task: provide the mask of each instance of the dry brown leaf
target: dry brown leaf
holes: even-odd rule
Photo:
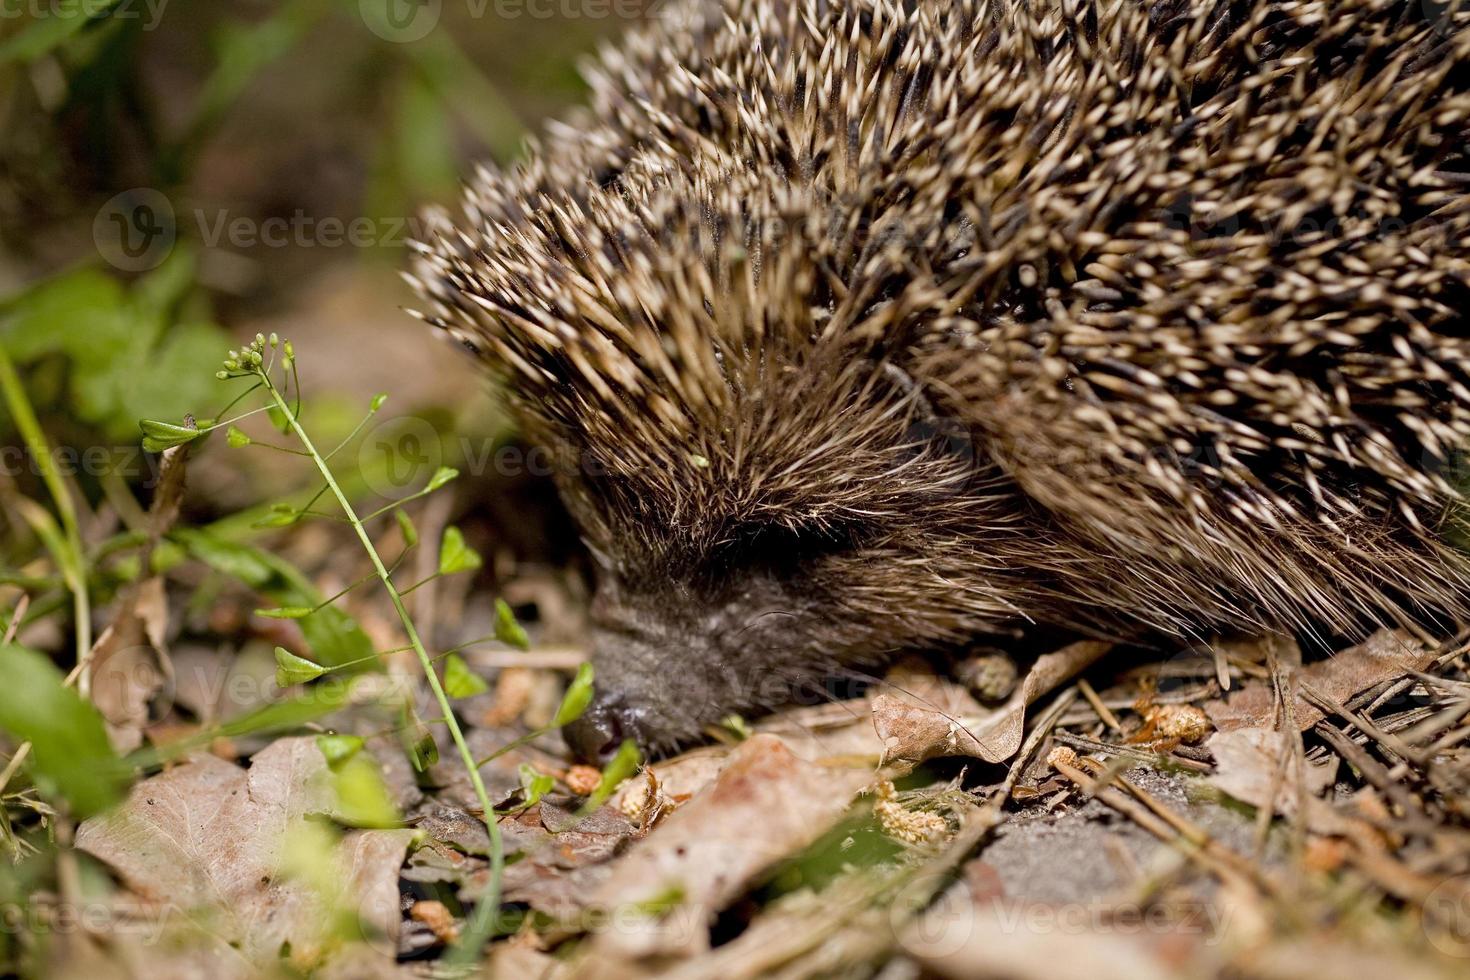
[[[154,575],[124,590],[114,620],[96,641],[90,653],[85,690],[104,717],[114,747],[123,753],[141,746],[150,703],[173,677],[167,648],[168,610],[164,577]],[[141,568],[148,569],[158,543],[177,521],[184,494],[190,447],[184,444],[163,452],[159,477],[148,515],[147,540],[139,555]]]
[[[1298,676],[1301,683],[1340,703],[1380,683],[1429,666],[1438,653],[1407,632],[1384,629],[1373,634],[1362,643],[1302,668]],[[1226,701],[1213,701],[1205,709],[1220,733],[1244,729],[1270,729],[1275,727],[1275,706],[1273,688],[1268,682],[1258,680],[1247,683]],[[1305,731],[1324,718],[1324,713],[1298,694],[1294,708],[1297,729]]]
[[[886,762],[918,763],[935,757],[963,755],[972,756],[994,763],[1008,760],[1019,750],[1023,740],[1026,709],[1036,700],[1088,667],[1113,646],[1103,641],[1080,641],[1038,658],[1020,686],[1005,705],[992,714],[962,719],[932,708],[907,703],[891,695],[877,695],[873,700],[873,725],[883,744],[883,757]]]
[[[125,591],[113,623],[106,628],[92,648],[90,695],[106,722],[114,748],[121,752],[132,751],[143,743],[143,731],[149,722],[149,705],[170,680],[172,673],[166,643],[168,613],[164,581],[161,576],[153,576]]]
[[[917,707],[935,710],[954,716],[972,716],[983,712],[983,707],[966,686],[937,675],[927,662],[919,658],[910,657],[899,661],[884,676],[881,688],[886,695]]]
[[[682,804],[713,782],[724,767],[732,750],[731,746],[718,745],[699,747],[674,758],[650,764],[644,772],[653,772],[660,792],[676,804]],[[647,783],[642,775],[623,783],[611,799],[612,805],[621,812],[627,813],[624,800],[630,796],[641,800],[647,792]]]
[[[647,955],[692,955],[709,948],[708,924],[714,915],[774,864],[808,846],[843,816],[853,795],[870,779],[870,774],[818,766],[799,759],[778,737],[757,734],[737,748],[715,783],[678,810],[613,866],[611,876],[595,891],[595,904],[610,911],[614,928],[602,932],[592,944],[579,972],[594,975],[606,957],[628,962]],[[664,919],[635,914],[638,905],[678,895],[678,906]]]
[[[1326,762],[1318,764],[1303,762],[1300,775],[1296,766],[1288,763],[1282,768],[1282,761],[1289,753],[1289,734],[1267,729],[1252,728],[1215,733],[1206,744],[1217,762],[1217,771],[1206,778],[1209,783],[1238,800],[1259,808],[1273,807],[1276,813],[1289,817],[1296,814],[1298,797],[1305,801],[1307,825],[1320,834],[1343,833],[1351,823],[1318,797],[1336,781],[1339,761],[1335,756]]]
[[[872,703],[868,698],[789,709],[762,720],[755,725],[756,731],[780,737],[794,754],[807,761],[825,764],[838,764],[871,769],[877,764],[882,752],[882,745],[871,725]]]
[[[502,886],[502,900],[509,902],[522,902],[557,919],[569,919],[581,913],[590,903],[593,890],[608,874],[603,865],[622,849],[635,833],[630,821],[610,805],[582,817],[547,800],[527,812],[500,822],[508,847],[524,856],[506,868]],[[459,897],[471,901],[478,899],[488,882],[488,870],[481,866],[465,878]]]
[[[511,978],[518,980],[555,980],[568,974],[569,968],[565,962],[547,954],[513,943],[502,943],[493,947],[484,976]]]
[[[283,739],[256,755],[249,770],[206,754],[136,785],[119,809],[84,822],[77,830],[76,846],[112,866],[129,889],[139,898],[194,925],[206,923],[210,933],[258,963],[274,962],[288,941],[296,964],[311,967],[324,954],[323,933],[334,908],[348,908],[368,927],[364,937],[385,936],[380,952],[390,957],[400,922],[397,881],[412,833],[408,831],[350,831],[342,837],[335,855],[341,893],[321,896],[306,882],[281,874],[289,835],[300,833],[305,815],[331,811],[334,800],[324,777],[325,763],[311,738]]]
[[[1158,940],[1126,924],[1113,929],[1087,921],[1088,909],[975,900],[964,881],[949,889],[901,939],[902,949],[932,974],[964,980],[979,977],[1005,977],[1014,980],[1177,980],[1195,975],[1210,975],[1203,967],[1196,973],[1177,969]]]

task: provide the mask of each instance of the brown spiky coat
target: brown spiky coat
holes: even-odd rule
[[[592,109],[557,127],[512,171],[482,172],[468,189],[464,216],[424,246],[414,273],[429,319],[504,371],[530,433],[556,450],[561,488],[603,565],[598,650],[603,706],[593,713],[588,745],[622,734],[671,743],[730,710],[780,698],[780,684],[901,649],[951,643],[1028,619],[1115,633],[1302,626],[1355,630],[1375,621],[1463,613],[1470,579],[1452,539],[1456,450],[1470,442],[1469,207],[1470,34],[1453,5],[1382,0],[1200,2],[733,0],[677,7],[606,52],[591,76]]]

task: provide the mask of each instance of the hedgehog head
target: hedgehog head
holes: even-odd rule
[[[530,437],[549,450],[560,489],[600,570],[592,616],[599,699],[573,734],[585,755],[607,754],[628,736],[653,749],[672,747],[731,713],[785,701],[793,689],[832,669],[874,662],[893,651],[895,636],[911,644],[943,644],[1014,616],[1001,568],[973,554],[977,528],[993,527],[997,541],[1009,534],[997,473],[978,453],[967,428],[950,419],[891,346],[891,330],[852,321],[854,309],[821,271],[824,235],[806,216],[822,211],[809,202],[759,195],[758,188],[667,186],[641,197],[601,190],[594,205],[565,196],[512,231],[522,251],[499,248],[492,264],[481,251],[456,264],[438,249],[431,281],[454,283],[455,296],[477,296],[487,322],[481,331],[449,326],[509,370],[515,408]],[[572,228],[557,223],[574,210],[584,217]]]

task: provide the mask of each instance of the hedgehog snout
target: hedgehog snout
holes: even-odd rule
[[[634,737],[635,728],[630,708],[622,698],[605,698],[597,696],[582,715],[563,728],[563,736],[574,755],[581,759],[602,766],[611,759],[626,738]]]
[[[665,688],[669,672],[659,652],[667,647],[667,639],[639,617],[624,618],[629,611],[619,606],[614,621],[595,624],[592,637],[592,664],[595,670],[594,698],[582,715],[563,729],[564,738],[575,756],[601,765],[610,759],[625,740],[633,740],[646,755],[662,738],[671,721],[664,717],[671,709]]]

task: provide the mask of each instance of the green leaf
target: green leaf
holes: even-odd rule
[[[638,770],[642,762],[641,754],[635,742],[630,739],[622,743],[614,756],[602,770],[602,778],[597,788],[578,813],[591,813],[604,805],[621,783],[635,774]]]
[[[140,419],[179,419],[218,395],[213,377],[219,349],[229,338],[218,326],[204,322],[175,322],[185,291],[194,288],[197,261],[191,248],[177,244],[165,263],[127,290],[114,278],[90,266],[63,274],[29,289],[0,310],[0,341],[19,363],[29,363],[47,355],[62,354],[68,362],[66,414],[101,431],[109,440],[126,441]]]
[[[389,395],[385,393],[380,393],[373,398],[370,407],[370,412],[377,413],[383,406],[388,401]]]
[[[326,673],[326,669],[317,664],[295,655],[277,645],[275,652],[277,685],[283,688],[313,680]]]
[[[227,444],[232,448],[243,448],[252,444],[253,440],[246,434],[236,426],[230,425],[227,431]]]
[[[190,556],[256,590],[279,607],[302,607],[316,609],[316,613],[299,622],[313,658],[325,667],[361,672],[381,669],[372,641],[355,621],[337,606],[322,606],[323,597],[300,571],[280,557],[252,546],[230,540],[200,529],[180,528],[170,534],[170,540],[184,547]]]
[[[445,530],[441,546],[438,571],[440,575],[450,575],[479,569],[483,563],[482,557],[466,545],[462,532],[456,526],[451,526]]]
[[[623,907],[629,908],[644,917],[658,918],[666,915],[684,902],[686,897],[685,889],[679,883],[673,883],[650,898]]]
[[[277,529],[292,526],[300,522],[303,516],[300,512],[294,512],[276,511],[252,523],[250,527],[258,529]]]
[[[79,370],[73,378],[72,389],[78,396],[93,384],[110,385],[116,392],[114,399],[121,419],[156,418],[179,418],[215,401],[218,396],[217,382],[213,378],[219,347],[227,338],[220,328],[212,324],[195,322],[168,325],[159,338],[148,345],[130,348],[126,358],[85,372]],[[98,408],[91,417],[113,429],[117,423],[111,418],[98,414]],[[201,418],[198,424],[205,429],[206,421]]]
[[[198,428],[152,420],[143,420],[139,424],[144,435],[143,448],[150,453],[161,453],[168,449],[193,442],[206,433]]]
[[[353,827],[386,828],[401,826],[401,819],[377,765],[371,757],[359,754],[334,767],[334,786],[337,796],[337,806],[333,816],[340,822]]]
[[[439,467],[431,478],[425,489],[426,494],[436,491],[459,477],[459,471],[451,467]]]
[[[721,720],[720,724],[742,741],[752,738],[754,733],[747,722],[741,715],[732,713]]]
[[[324,734],[316,737],[316,743],[330,767],[336,769],[359,752],[364,747],[364,741],[360,736],[335,734]]]
[[[17,362],[26,363],[51,354],[64,354],[74,360],[108,360],[122,356],[133,340],[126,308],[126,293],[118,281],[95,268],[84,268],[41,282],[14,300],[0,324],[0,336],[7,350]]]
[[[457,699],[470,697],[485,693],[488,689],[488,685],[484,678],[473,672],[459,654],[450,654],[446,660],[444,675],[444,690],[449,697]]]
[[[352,693],[351,684],[342,678],[334,676],[246,714],[201,731],[196,735],[134,753],[127,758],[128,765],[144,769],[153,768],[169,760],[182,757],[209,744],[219,738],[233,739],[247,736],[275,734],[294,731],[333,715],[348,706]]]
[[[0,676],[5,677],[0,689],[0,728],[17,742],[28,741],[32,744],[30,765],[38,780],[49,784],[70,803],[76,817],[84,818],[102,811],[122,797],[128,776],[114,754],[101,717],[96,708],[65,686],[63,673],[47,656],[17,645],[0,645]]]
[[[416,771],[425,772],[439,761],[439,751],[432,734],[420,722],[416,722],[417,727],[409,729],[405,744],[410,760]]]
[[[15,62],[31,62],[53,50],[79,32],[92,20],[103,18],[119,0],[96,0],[88,4],[80,0],[62,0],[50,8],[49,15],[37,19],[22,30],[0,43],[0,66]]]
[[[295,620],[304,619],[316,610],[309,607],[280,607],[269,609],[255,609],[255,614],[264,618],[288,620]]]
[[[411,548],[416,546],[419,540],[418,530],[407,513],[400,509],[394,512],[403,537],[406,548]]]
[[[496,598],[496,611],[495,637],[500,641],[521,650],[528,650],[530,646],[529,639],[523,627],[518,623],[510,606],[503,598]]]
[[[555,785],[554,777],[540,772],[526,763],[522,763],[518,769],[521,787],[522,803],[520,809],[527,809],[540,801]]]
[[[556,714],[551,727],[557,728],[567,725],[581,717],[585,712],[593,697],[594,671],[591,662],[584,662],[579,666],[576,674],[565,694]]]

